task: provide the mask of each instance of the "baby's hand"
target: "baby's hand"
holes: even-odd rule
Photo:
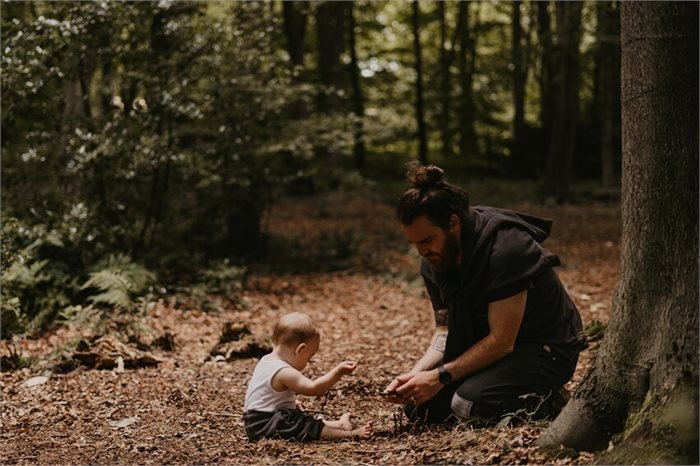
[[[357,365],[357,363],[353,361],[343,361],[335,368],[341,376],[346,375],[352,373],[355,369]]]

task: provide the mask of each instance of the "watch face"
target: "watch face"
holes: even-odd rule
[[[448,372],[443,368],[439,371],[439,381],[445,385],[451,382],[452,380],[451,374]]]

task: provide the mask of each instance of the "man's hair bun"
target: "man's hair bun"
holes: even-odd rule
[[[444,181],[444,171],[440,168],[433,165],[423,166],[417,163],[414,163],[409,165],[408,177],[413,187],[418,189],[433,188],[437,186]]]

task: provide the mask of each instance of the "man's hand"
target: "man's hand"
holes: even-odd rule
[[[417,404],[427,401],[437,394],[443,386],[439,381],[438,377],[437,370],[431,370],[414,373],[409,373],[403,374],[397,377],[388,385],[383,392],[391,394],[386,397],[387,401],[394,403],[404,404],[410,401]]]
[[[396,391],[402,399],[404,403],[410,401],[416,404],[424,403],[435,396],[444,385],[439,381],[437,369],[418,372],[406,379],[404,383],[397,387]]]
[[[412,373],[408,373],[397,376],[384,390],[384,393],[390,394],[386,398],[386,400],[392,403],[401,404],[405,403],[403,398],[399,393],[398,395],[397,389],[409,380],[413,375]]]
[[[335,367],[335,369],[338,373],[340,376],[347,375],[351,373],[356,369],[357,365],[357,363],[353,361],[343,361]]]

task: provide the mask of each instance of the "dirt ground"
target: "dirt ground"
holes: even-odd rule
[[[66,373],[47,373],[69,341],[95,336],[90,326],[60,328],[19,344],[24,357],[39,357],[33,368],[1,373],[0,456],[2,464],[193,464],[216,463],[245,464],[438,464],[588,464],[594,459],[590,452],[544,451],[531,445],[547,422],[532,422],[513,427],[476,428],[468,426],[414,428],[401,422],[397,409],[376,395],[395,375],[408,370],[427,345],[431,333],[432,313],[417,273],[418,258],[402,239],[391,209],[366,192],[285,201],[277,205],[266,222],[267,230],[282,238],[293,259],[295,274],[270,274],[265,266],[253,269],[237,301],[224,306],[224,312],[206,312],[167,296],[147,306],[139,336],[145,346],[167,332],[174,334],[175,349],[169,352],[150,345],[146,351],[161,362],[154,367],[100,370],[81,367]],[[342,379],[325,397],[302,399],[309,410],[321,411],[330,420],[350,411],[358,423],[373,420],[375,435],[371,441],[300,443],[279,440],[248,443],[242,425],[242,407],[246,384],[258,359],[214,360],[210,354],[227,322],[245,322],[256,337],[267,338],[277,317],[292,310],[309,313],[322,329],[321,347],[306,375],[317,377],[345,358],[359,361],[355,373]],[[575,206],[502,205],[554,219],[554,231],[544,245],[561,257],[563,265],[558,272],[583,316],[584,325],[596,320],[607,322],[618,271],[620,226],[618,206],[600,204]],[[576,374],[567,388],[574,391],[595,355],[595,344],[582,353]],[[311,266],[329,255],[338,260],[337,271],[317,270]],[[49,379],[31,387],[26,382],[42,373]],[[123,337],[116,322],[110,329],[115,337]]]

